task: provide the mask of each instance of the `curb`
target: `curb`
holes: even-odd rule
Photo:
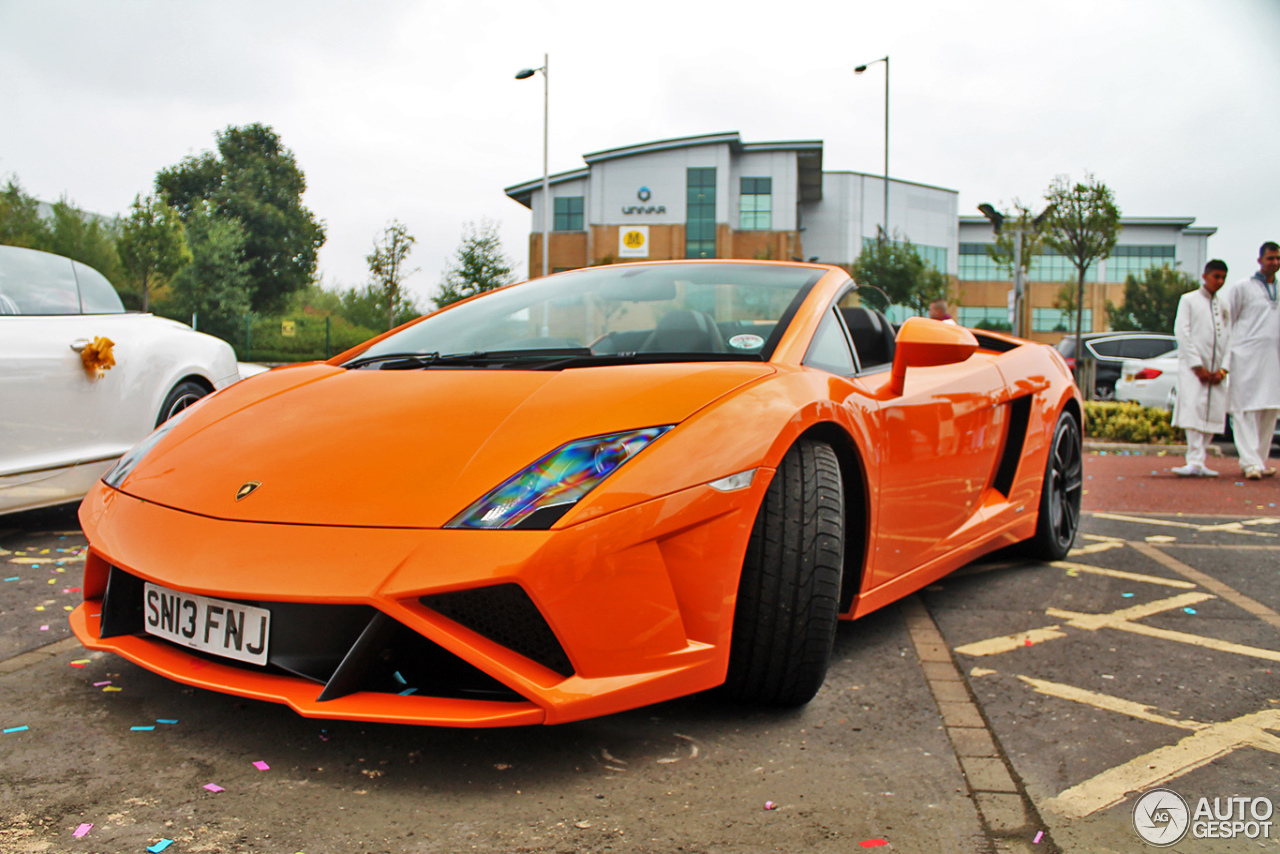
[[[1091,440],[1085,440],[1082,447],[1086,453],[1137,455],[1178,456],[1185,456],[1188,447],[1184,444],[1154,445],[1150,444],[1122,443]],[[1224,457],[1221,448],[1211,443],[1207,449],[1207,455],[1213,457]]]

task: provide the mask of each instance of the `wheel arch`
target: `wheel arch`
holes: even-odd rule
[[[795,441],[806,439],[821,441],[833,448],[839,463],[844,492],[844,532],[845,536],[839,607],[840,614],[849,614],[860,590],[866,563],[866,551],[871,522],[870,489],[863,455],[852,436],[839,424],[832,422],[819,422],[806,429]]]

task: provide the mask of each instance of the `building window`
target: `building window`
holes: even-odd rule
[[[1011,325],[1009,319],[1009,312],[1007,306],[960,306],[957,310],[957,322],[962,326],[971,328],[1001,331],[1011,331]]]
[[[740,187],[740,213],[739,228],[745,230],[768,230],[772,228],[771,216],[772,210],[771,178],[752,178],[742,177]]]
[[[1038,332],[1073,332],[1075,328],[1075,313],[1053,308],[1032,308],[1032,330]],[[1083,313],[1083,321],[1082,328],[1084,332],[1092,332],[1092,309],[1085,309]]]
[[[688,168],[687,176],[686,258],[716,258],[716,223],[715,219],[716,197],[716,167]]]
[[[1013,277],[1012,265],[1000,265],[987,254],[987,243],[961,243],[958,274],[961,281],[1011,281]],[[1076,268],[1070,259],[1047,247],[1043,247],[1041,253],[1033,257],[1026,276],[1027,282],[1075,282],[1079,278]],[[1097,281],[1097,264],[1087,268],[1085,282]]]
[[[921,258],[939,271],[945,273],[947,268],[947,249],[943,247],[930,246],[921,244],[913,244],[914,249]],[[863,237],[863,250],[875,244],[877,238]],[[900,244],[900,241],[894,241],[895,244]]]
[[[1141,279],[1147,269],[1168,265],[1172,267],[1175,263],[1175,248],[1171,246],[1139,245],[1115,246],[1106,262],[1106,282],[1124,282],[1129,274]]]
[[[584,198],[580,196],[573,197],[555,197],[554,202],[554,231],[583,231]]]

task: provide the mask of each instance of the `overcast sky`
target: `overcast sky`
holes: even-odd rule
[[[1104,0],[964,2],[930,0],[739,3],[470,0],[462,2],[243,0],[0,0],[0,181],[15,176],[29,194],[105,214],[123,213],[136,194],[151,192],[155,172],[214,145],[217,130],[260,121],[275,128],[307,177],[305,203],[326,225],[319,265],[327,287],[362,285],[372,239],[394,218],[418,238],[410,287],[427,302],[459,242],[465,221],[499,220],[505,248],[525,277],[530,212],[504,195],[501,188],[542,176],[542,78],[517,82],[512,75],[550,55],[550,171],[581,168],[583,153],[665,138],[737,130],[745,141],[823,139],[825,169],[880,173],[883,167],[883,66],[855,78],[852,67],[888,54],[891,58],[891,170],[894,177],[958,190],[961,214],[975,213],[978,202],[1038,202],[1055,175],[1092,173],[1111,187],[1125,216],[1189,216],[1220,231],[1209,242],[1210,255],[1227,260],[1233,279],[1253,272],[1260,242],[1280,239],[1280,0]]]

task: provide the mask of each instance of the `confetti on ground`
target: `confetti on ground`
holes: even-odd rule
[[[3,580],[9,582],[19,581],[21,577],[17,576],[8,577]]]
[[[1033,645],[1033,641],[1029,638],[1024,640],[1024,646],[1028,646],[1028,647]]]
[[[869,840],[865,840],[859,843],[860,847],[865,848],[881,847],[889,844],[887,840],[883,839],[871,839]]]
[[[39,630],[42,631],[48,631],[50,627],[46,624],[47,625],[42,625]]]
[[[1184,612],[1188,614],[1193,615],[1197,614],[1196,609],[1189,607],[1184,607]]]
[[[69,663],[72,667],[82,668],[87,665],[91,661],[86,659],[76,660]]]
[[[1036,835],[1033,840],[1033,844],[1039,844],[1043,838],[1044,834],[1044,831],[1038,831]]]
[[[176,719],[157,719],[157,723],[162,724],[170,725],[174,725],[180,722]]]
[[[269,770],[270,766],[264,761],[259,760],[252,763],[258,770],[264,771]]]
[[[26,725],[20,725],[22,726],[11,727],[3,729],[3,733],[7,734],[26,731],[30,728]]]
[[[117,692],[122,691],[122,688],[111,686],[102,688],[104,692]]]
[[[91,823],[81,823],[73,833],[73,837],[79,838],[85,836],[94,825]]]
[[[1133,598],[1135,594],[1130,592],[1126,593],[1123,593],[1122,596],[1124,598]]]
[[[143,726],[132,726],[130,731],[153,731],[156,727],[153,725],[147,725]]]
[[[416,692],[417,688],[411,687],[399,692],[399,696],[408,696]]]
[[[167,848],[173,843],[173,840],[167,839],[162,839],[157,843],[145,849],[152,854],[159,854]]]
[[[106,686],[111,684],[111,680],[102,681],[93,683],[93,687],[101,687]]]
[[[763,807],[766,810],[773,810],[777,809],[777,804],[771,801],[766,801]]]
[[[226,790],[222,787],[214,783],[204,784],[203,788],[211,792],[218,793]]]

